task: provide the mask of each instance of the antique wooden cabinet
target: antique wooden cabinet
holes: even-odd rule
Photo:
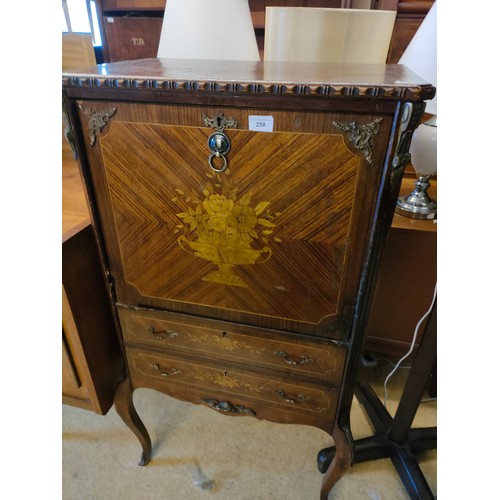
[[[143,386],[235,416],[251,416],[276,422],[314,425],[333,435],[338,451],[323,480],[322,499],[351,463],[352,449],[349,416],[368,308],[385,237],[390,225],[403,169],[409,158],[409,144],[424,107],[422,101],[432,96],[435,90],[404,67],[165,60],[152,59],[103,65],[74,73],[63,73],[63,88],[86,182],[92,213],[119,320],[129,377],[120,385],[115,398],[116,409],[143,446],[142,465],[150,461],[151,440],[132,404],[132,390]]]

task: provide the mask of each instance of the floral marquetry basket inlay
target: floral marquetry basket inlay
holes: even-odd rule
[[[216,265],[217,269],[204,276],[201,280],[232,286],[248,287],[247,283],[233,271],[235,266],[259,264],[268,261],[272,255],[271,244],[282,241],[274,233],[279,212],[271,213],[269,200],[254,204],[251,194],[238,195],[238,188],[232,184],[229,169],[222,174],[206,174],[209,179],[201,194],[189,194],[179,188],[175,190],[177,194],[172,200],[182,206],[184,210],[176,214],[182,223],[177,225],[174,233],[179,233],[178,242],[182,249],[197,257],[211,262]]]

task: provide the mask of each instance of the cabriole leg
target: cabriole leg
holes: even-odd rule
[[[133,392],[130,380],[128,377],[119,386],[115,394],[114,402],[115,408],[118,414],[124,422],[132,431],[138,439],[143,449],[143,451],[139,465],[143,466],[147,465],[150,460],[152,447],[150,437],[142,421],[138,415],[133,404]]]
[[[352,464],[353,452],[351,441],[345,431],[341,429],[337,421],[333,433],[333,438],[335,442],[335,454],[331,463],[326,471],[322,482],[321,489],[320,500],[328,500],[329,493],[334,486]]]

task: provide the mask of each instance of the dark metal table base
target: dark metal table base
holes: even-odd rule
[[[437,448],[437,427],[410,429],[436,360],[436,325],[437,305],[433,309],[407,381],[396,413],[393,419],[366,380],[359,380],[356,390],[356,397],[364,407],[375,430],[374,436],[354,441],[353,446],[353,464],[384,458],[390,458],[404,485],[411,499],[427,500],[435,498],[428,485],[415,457],[418,453]],[[335,447],[320,450],[317,458],[318,468],[321,473],[326,471],[335,454]]]

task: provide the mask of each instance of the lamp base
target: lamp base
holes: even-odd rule
[[[430,184],[429,181],[430,176],[419,176],[418,180],[415,183],[415,188],[409,195],[400,197],[397,202],[395,212],[400,215],[411,218],[418,219],[435,219],[437,212],[437,203],[430,198],[427,192],[427,190]]]

